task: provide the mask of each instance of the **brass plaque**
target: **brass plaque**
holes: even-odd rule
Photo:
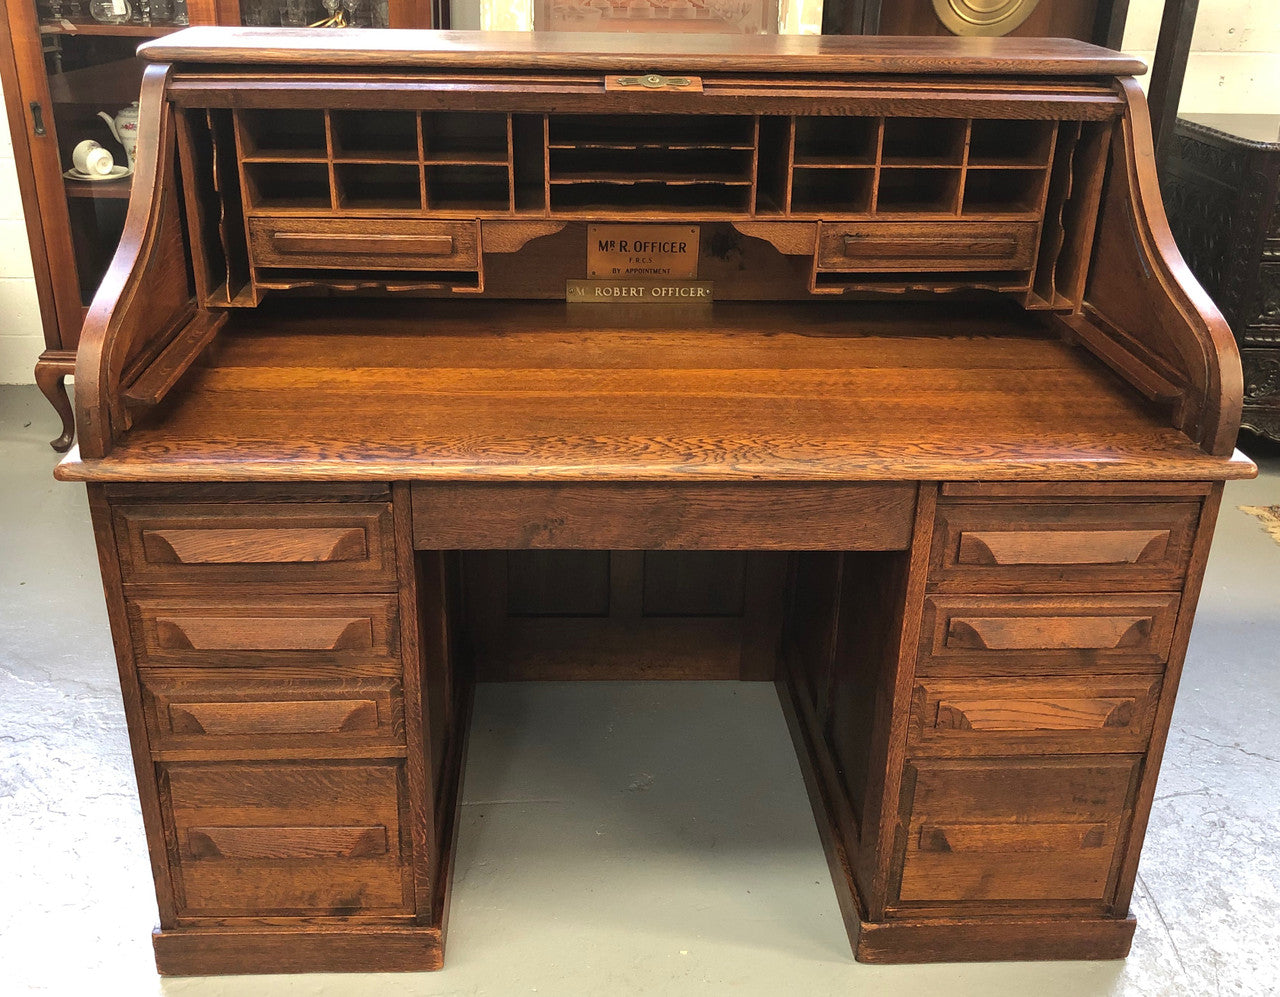
[[[1038,5],[1039,0],[933,0],[933,6],[941,22],[955,34],[965,36],[1003,36],[1024,23]]]
[[[710,303],[712,299],[712,281],[663,280],[570,280],[566,281],[566,301],[572,303],[617,304],[681,304]]]
[[[633,224],[627,225],[610,224],[606,225],[587,225],[587,277],[618,280],[632,278],[659,279],[696,279],[699,247],[699,227],[683,225]],[[644,150],[636,150],[637,158],[644,155]]]

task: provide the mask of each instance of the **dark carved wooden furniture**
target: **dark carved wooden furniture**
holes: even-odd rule
[[[1179,120],[1173,146],[1162,172],[1162,186],[1171,226],[1191,270],[1217,303],[1236,335],[1242,353],[1245,385],[1243,419],[1245,428],[1280,441],[1280,115],[1224,115],[1189,115]]]
[[[145,47],[143,154],[123,244],[87,320],[77,367],[80,444],[57,473],[88,486],[159,902],[156,960],[165,974],[434,968],[441,964],[470,689],[478,679],[731,678],[776,681],[795,739],[856,955],[868,961],[1122,957],[1131,943],[1130,895],[1223,482],[1255,472],[1232,448],[1240,419],[1240,365],[1231,332],[1177,255],[1155,189],[1149,126],[1132,59],[1075,41],[418,34],[259,34],[198,27]],[[586,280],[622,242],[622,273]]]

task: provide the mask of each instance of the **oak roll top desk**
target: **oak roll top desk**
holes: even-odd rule
[[[472,683],[539,678],[736,678],[777,682],[857,958],[870,961],[1123,957],[1135,928],[1128,903],[1223,483],[1255,472],[1232,448],[1241,411],[1241,365],[1229,330],[1176,254],[1158,197],[1138,62],[1084,43],[1027,39],[743,38],[193,29],[147,44],[140,157],[124,242],[87,318],[75,372],[80,442],[56,474],[88,485],[160,912],[155,957],[165,974],[440,967]]]

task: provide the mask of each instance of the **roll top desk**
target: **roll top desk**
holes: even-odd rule
[[[169,974],[440,967],[471,689],[476,681],[581,678],[730,678],[776,682],[794,738],[856,956],[869,961],[1122,957],[1135,930],[1128,904],[1223,482],[1254,471],[1232,448],[1241,412],[1241,369],[1232,336],[1173,248],[1155,186],[1148,117],[1130,59],[1083,43],[1017,39],[745,38],[192,29],[147,44],[139,165],[123,244],[88,316],[75,372],[80,440],[57,477],[87,482],[158,898],[157,966]]]

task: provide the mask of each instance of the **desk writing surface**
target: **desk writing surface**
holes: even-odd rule
[[[234,316],[212,354],[105,459],[64,464],[61,477],[106,480],[794,480],[1154,479],[1185,480],[1247,476],[1250,464],[1207,456],[1096,360],[1047,333],[1035,317],[1005,307],[720,303],[694,316],[653,306],[628,316],[604,307],[545,302],[431,302],[387,310],[367,301],[285,313],[263,309]]]

